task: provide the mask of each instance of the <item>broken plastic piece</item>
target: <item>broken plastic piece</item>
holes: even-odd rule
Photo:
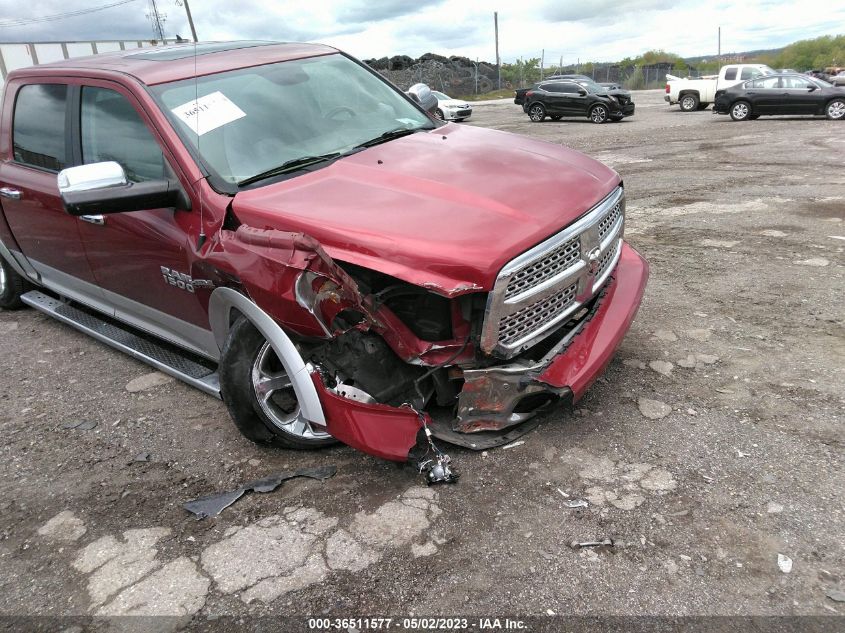
[[[264,493],[275,491],[284,481],[299,477],[306,477],[323,481],[335,475],[337,471],[336,466],[331,465],[322,467],[301,469],[291,472],[277,474],[247,483],[236,490],[201,497],[183,504],[183,508],[192,513],[199,519],[218,516],[223,510],[234,503],[249,491]]]
[[[584,499],[577,499],[575,500],[569,500],[565,502],[566,507],[571,508],[585,508],[589,507],[588,501]]]
[[[575,549],[585,548],[590,547],[613,547],[615,541],[611,538],[607,538],[600,541],[589,541],[581,542],[573,541],[570,546]]]

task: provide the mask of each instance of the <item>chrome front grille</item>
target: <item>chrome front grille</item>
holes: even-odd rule
[[[605,283],[621,254],[625,202],[623,189],[619,186],[610,195],[570,226],[511,261],[502,269],[488,298],[487,310],[482,331],[481,348],[487,353],[508,358],[535,344],[595,295]]]
[[[540,259],[515,273],[509,281],[505,294],[505,299],[510,299],[537,286],[547,279],[554,276],[560,271],[569,267],[580,259],[580,239],[575,237]]]
[[[539,327],[567,308],[574,302],[577,290],[577,283],[576,283],[544,300],[532,304],[502,319],[499,329],[499,339],[501,344],[507,345],[519,340]]]

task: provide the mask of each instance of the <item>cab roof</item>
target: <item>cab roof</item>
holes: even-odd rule
[[[58,61],[13,71],[10,75],[33,75],[54,74],[55,70],[100,71],[96,74],[114,72],[132,76],[147,85],[151,85],[277,62],[336,53],[338,49],[318,44],[292,43],[265,41],[233,41],[178,44],[113,52]]]

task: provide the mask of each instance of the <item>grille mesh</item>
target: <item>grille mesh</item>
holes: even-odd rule
[[[613,227],[620,216],[621,210],[621,204],[617,203],[613,208],[599,223],[598,229],[599,235],[599,240],[602,241],[608,234]]]
[[[576,236],[541,259],[522,269],[513,276],[508,284],[504,299],[508,299],[536,286],[577,262],[580,256],[580,238]]]
[[[552,320],[574,302],[577,290],[577,282],[546,299],[532,304],[502,319],[499,328],[499,341],[503,344],[511,344],[540,328],[548,322]]]

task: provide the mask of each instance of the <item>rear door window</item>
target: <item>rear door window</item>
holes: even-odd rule
[[[66,109],[68,86],[63,84],[30,84],[22,87],[19,91],[16,100],[13,123],[13,136],[14,158],[16,162],[50,171],[58,172],[67,166]]]
[[[741,79],[743,80],[752,79],[759,76],[763,74],[761,70],[753,67],[746,67],[742,69],[740,80]]]
[[[737,76],[737,67],[729,67],[726,69],[725,76],[725,80],[735,80]]]
[[[81,117],[82,161],[87,164],[108,161],[116,161],[123,167],[129,180],[135,182],[159,179],[167,177],[164,159],[160,146],[132,104],[121,93],[105,88],[85,86],[82,90]]]

